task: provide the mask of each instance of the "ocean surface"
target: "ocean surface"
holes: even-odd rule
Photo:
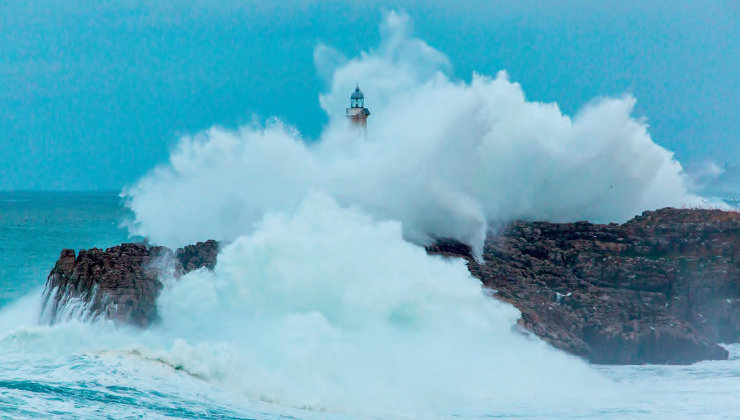
[[[425,363],[436,364],[428,376],[405,375],[405,367],[396,367],[399,383],[410,377],[419,383],[377,385],[371,373],[337,357],[339,370],[331,376],[318,376],[313,366],[334,368],[333,360],[316,359],[302,347],[294,347],[296,360],[306,360],[306,366],[281,366],[271,358],[284,357],[282,344],[269,334],[249,334],[248,339],[230,340],[229,334],[237,334],[241,327],[225,328],[217,341],[208,335],[190,335],[189,330],[203,327],[212,316],[232,323],[239,319],[250,332],[260,331],[238,312],[251,313],[234,304],[229,316],[211,310],[180,290],[166,296],[164,314],[179,313],[171,306],[180,302],[192,319],[166,315],[164,324],[151,331],[128,330],[106,322],[74,320],[52,326],[39,323],[41,296],[47,275],[63,248],[108,247],[131,239],[122,223],[131,217],[116,193],[0,193],[0,418],[196,418],[303,419],[360,418],[666,418],[740,418],[740,346],[730,344],[731,360],[699,363],[688,366],[586,366],[550,350],[544,355],[555,364],[577,363],[580,376],[571,379],[567,369],[562,371],[562,387],[578,387],[579,378],[600,381],[604,389],[580,389],[575,398],[562,405],[533,390],[538,380],[527,367],[529,361],[505,350],[514,344],[502,338],[494,343],[505,373],[488,380],[507,395],[502,401],[494,395],[470,405],[444,405],[429,383],[446,382],[455,371],[448,372],[435,366],[456,363],[422,346],[414,350]],[[387,345],[388,352],[396,351],[393,342],[412,346],[428,339],[409,327],[396,330]],[[390,366],[373,346],[367,362],[381,370]],[[255,348],[244,357],[233,356],[233,347]],[[312,347],[325,352],[325,343],[316,342],[318,336],[312,336]],[[297,403],[307,395],[316,397],[316,403]],[[395,390],[388,396],[376,399],[383,389]],[[373,334],[359,336],[368,347]],[[255,270],[249,275],[256,277],[269,271]],[[502,312],[491,311],[492,316],[512,310],[500,307]],[[434,356],[426,360],[423,356],[431,351]],[[343,386],[332,386],[333,377]],[[406,313],[406,326],[413,317]],[[224,257],[227,264],[236,256]]]

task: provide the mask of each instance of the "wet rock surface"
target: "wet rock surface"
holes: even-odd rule
[[[597,363],[620,364],[684,364],[704,360],[727,359],[727,351],[714,342],[740,342],[740,275],[738,253],[740,246],[740,215],[734,211],[669,209],[646,212],[624,224],[601,225],[584,222],[570,223],[516,222],[502,228],[498,234],[490,235],[485,243],[482,262],[471,259],[469,251],[446,242],[429,247],[428,251],[445,255],[457,254],[468,260],[468,269],[488,287],[496,290],[499,298],[516,306],[522,313],[520,324],[554,346]]]
[[[471,273],[496,292],[495,296],[516,306],[522,313],[520,325],[556,347],[596,363],[625,364],[659,363],[680,364],[727,358],[727,351],[715,342],[740,342],[740,275],[738,253],[740,246],[740,215],[735,211],[662,209],[645,212],[624,224],[515,222],[503,227],[486,239],[481,261],[476,261],[469,246],[450,239],[440,239],[426,249],[430,254],[466,258]],[[84,307],[85,316],[102,316],[126,324],[145,327],[156,321],[156,300],[163,286],[160,278],[175,277],[202,267],[214,269],[219,246],[216,241],[210,240],[175,250],[143,244],[124,244],[103,250],[63,250],[47,281],[44,318],[52,323],[69,315],[70,309]]]
[[[141,327],[146,327],[156,320],[156,299],[163,286],[161,279],[165,276],[178,277],[188,272],[203,267],[214,268],[219,244],[211,240],[173,251],[168,248],[148,245],[143,243],[126,243],[103,250],[95,248],[80,251],[76,256],[74,250],[66,249],[62,251],[59,259],[49,275],[44,293],[46,300],[42,319],[53,324],[76,310],[75,316],[91,317],[102,316],[116,321]]]
[[[188,245],[175,251],[175,255],[178,261],[186,272],[198,269],[204,267],[213,270],[216,264],[217,255],[219,250],[218,242],[214,240],[208,240],[204,242],[199,242],[194,245]]]

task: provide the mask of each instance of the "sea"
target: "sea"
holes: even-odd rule
[[[207,290],[189,295],[181,290],[168,296],[161,311],[166,314],[162,325],[148,332],[117,326],[105,320],[73,319],[50,326],[40,322],[41,297],[48,274],[63,248],[104,248],[139,238],[130,236],[125,224],[133,217],[116,192],[0,192],[0,418],[207,418],[218,419],[551,418],[740,419],[740,345],[727,345],[731,360],[702,362],[687,366],[590,366],[536,342],[528,344],[503,333],[480,349],[456,356],[454,342],[478,343],[453,325],[443,332],[455,338],[440,340],[426,336],[426,319],[411,312],[393,314],[396,326],[391,335],[385,325],[355,321],[337,324],[345,329],[306,336],[320,314],[332,321],[331,301],[316,300],[315,308],[304,308],[308,318],[293,317],[279,319],[300,327],[288,330],[281,323],[255,322],[249,317],[269,318],[279,305],[266,305],[258,312],[250,312],[248,305],[229,304],[229,316],[191,298],[209,299]],[[280,296],[284,305],[296,305],[275,280],[283,268],[267,266],[247,273],[257,285],[270,279],[273,289],[265,288],[260,296]],[[508,325],[513,309],[499,305],[487,313]],[[255,237],[240,246],[253,250],[278,234]],[[558,388],[580,388],[562,402],[549,397]],[[544,370],[553,365],[560,366],[552,388],[539,388],[539,383],[552,380]],[[234,251],[223,257],[227,267],[253,254]],[[199,278],[181,287],[198,288],[209,274],[199,272]],[[223,323],[237,323],[214,336],[205,334]],[[326,299],[335,283],[317,284]],[[434,301],[443,311],[454,312],[458,306]],[[427,258],[409,246],[409,258]],[[314,260],[297,269],[311,273]],[[275,336],[274,331],[293,331],[291,337]],[[343,273],[323,270],[320,278]],[[361,334],[350,334],[359,325],[366,330]],[[361,284],[375,281],[370,272]],[[234,339],[241,331],[248,331],[246,338]],[[354,289],[370,295],[378,290]],[[309,295],[300,302],[315,302]],[[358,313],[370,313],[368,308],[359,308]],[[466,301],[461,293],[453,301]],[[234,349],[247,349],[237,357]],[[269,247],[268,257],[278,251]],[[465,360],[474,360],[469,370]],[[382,339],[383,348],[373,344]],[[171,309],[177,303],[185,309]],[[202,327],[198,335],[189,332]],[[321,356],[336,350],[332,357]],[[458,266],[448,268],[458,274]],[[497,356],[487,359],[489,351]]]

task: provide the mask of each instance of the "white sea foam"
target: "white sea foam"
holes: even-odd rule
[[[458,238],[480,251],[489,223],[523,217],[561,221],[587,219],[598,222],[623,221],[647,208],[702,205],[702,200],[688,191],[685,173],[670,152],[651,141],[645,120],[633,118],[634,97],[597,98],[572,117],[562,114],[557,105],[527,101],[522,88],[503,72],[493,77],[475,74],[468,84],[445,75],[451,64],[443,54],[412,35],[406,15],[390,12],[383,23],[381,45],[349,61],[323,44],[315,50],[316,65],[327,77],[330,89],[318,98],[330,121],[316,141],[306,141],[294,127],[279,121],[231,130],[216,127],[180,141],[167,164],[157,168],[123,193],[136,216],[130,230],[160,244],[179,246],[209,237],[225,241],[214,273],[198,270],[167,286],[159,300],[161,345],[136,350],[142,354],[248,396],[295,406],[354,414],[449,415],[480,407],[500,413],[566,413],[576,404],[582,407],[611,393],[610,385],[582,363],[514,330],[518,311],[485,295],[461,262],[431,257],[415,244],[440,236]],[[343,114],[347,95],[360,79],[372,114],[366,139],[350,130]]]
[[[496,77],[474,74],[470,83],[454,80],[444,74],[450,66],[445,55],[411,35],[407,16],[389,12],[383,24],[381,45],[348,61],[325,45],[316,49],[317,68],[329,75],[329,91],[319,97],[330,121],[316,141],[305,141],[297,130],[276,120],[264,127],[246,126],[233,131],[217,127],[181,140],[168,161],[125,191],[130,207],[136,214],[131,230],[163,245],[178,246],[207,238],[230,240],[249,232],[266,211],[294,209],[311,190],[325,191],[344,205],[360,205],[369,215],[402,221],[405,237],[421,243],[432,236],[451,236],[469,243],[479,250],[489,222],[521,218],[539,218],[554,221],[590,220],[597,222],[623,221],[644,210],[665,206],[698,206],[703,200],[687,191],[686,177],[671,153],[651,140],[645,119],[632,117],[635,99],[628,95],[618,98],[598,98],[587,104],[573,117],[563,114],[555,103],[528,102],[522,88],[502,71]],[[343,112],[356,80],[361,81],[371,115],[365,141],[348,129]]]
[[[411,402],[404,402],[399,408],[377,405],[368,410],[362,409],[369,399],[378,397],[368,387],[365,401],[352,411],[358,415],[291,408],[246,398],[248,377],[261,369],[242,365],[248,346],[259,347],[260,337],[245,336],[255,330],[234,317],[220,318],[223,323],[201,322],[200,326],[214,329],[185,328],[186,324],[196,326],[200,313],[188,313],[184,303],[168,312],[184,323],[170,333],[161,329],[142,331],[115,328],[105,323],[83,323],[71,319],[51,326],[35,324],[40,304],[41,290],[0,309],[0,412],[17,417],[97,417],[103,415],[115,417],[178,418],[186,417],[279,419],[288,417],[302,419],[368,419],[367,413],[407,412],[432,390],[440,389],[439,379],[424,373],[440,373],[438,369],[450,360],[456,368],[462,363],[451,357],[460,353],[438,354],[431,372],[425,369],[415,374],[424,375],[419,394],[410,393]],[[536,399],[546,386],[537,381],[532,388],[514,389],[526,380],[517,377],[520,365],[524,374],[533,372],[522,359],[536,351],[516,339],[513,343],[522,356],[513,355],[500,367],[497,388],[508,387],[504,392],[516,398],[502,403],[496,396],[478,405],[456,407],[460,419],[495,418],[541,418],[670,419],[685,417],[708,419],[736,418],[740,401],[735,386],[740,375],[740,346],[730,345],[731,360],[703,362],[689,366],[601,366],[596,369],[615,381],[603,388],[598,383],[578,401],[552,403],[552,399]],[[278,366],[285,356],[298,357],[297,349],[304,347],[312,354],[310,341],[300,339],[316,333],[314,328],[282,337],[294,351],[276,348],[270,367]],[[561,387],[554,395],[577,395],[581,390],[568,390],[581,372],[567,372],[572,360],[563,367]],[[370,354],[379,345],[372,341],[366,351],[370,358],[389,357],[394,345],[384,346],[379,354]],[[424,406],[427,410],[439,409],[459,397],[457,389],[449,399],[439,403],[434,399]],[[382,364],[371,363],[358,373],[357,380],[363,380]],[[217,290],[229,287],[207,285],[192,290],[211,291],[210,296],[219,296]],[[196,301],[197,293],[182,289],[172,291],[171,300],[179,293]],[[295,364],[291,373],[308,375],[317,368],[307,364],[302,372]],[[435,356],[422,346],[419,350],[420,362]],[[553,364],[561,363],[563,355],[553,358],[543,351],[543,357]],[[392,381],[389,387],[403,397],[403,388]],[[347,363],[348,354],[339,353],[335,364]],[[201,272],[187,277],[194,284],[207,272]],[[498,340],[489,352],[495,354],[505,345]],[[532,396],[525,406],[516,406],[513,402]],[[451,417],[442,411],[423,418]],[[309,391],[319,389],[324,384],[311,382]],[[391,415],[378,415],[369,418],[399,418]],[[484,394],[476,388],[470,398]],[[265,334],[274,341],[277,331]],[[397,344],[406,344],[414,339],[409,337]],[[356,384],[333,398],[360,386]],[[407,373],[402,365],[397,377]],[[468,383],[452,378],[464,388]],[[296,378],[305,384],[309,376]],[[605,392],[615,398],[603,399]],[[239,333],[230,336],[229,329]],[[185,337],[173,341],[172,336]],[[267,357],[268,345],[262,357]]]
[[[707,362],[689,367],[605,367],[598,369],[618,381],[607,381],[590,366],[516,330],[517,310],[486,295],[461,261],[427,255],[418,245],[433,236],[451,236],[469,243],[479,250],[489,222],[522,217],[555,220],[622,221],[649,207],[701,205],[703,200],[689,192],[681,165],[649,136],[645,120],[632,117],[634,97],[596,98],[573,117],[562,114],[556,104],[528,102],[521,87],[502,72],[494,77],[476,74],[469,83],[447,77],[450,64],[445,55],[412,36],[408,17],[391,11],[383,22],[381,45],[350,60],[325,45],[316,48],[315,61],[330,87],[318,98],[330,121],[316,141],[305,141],[297,130],[279,121],[231,130],[216,127],[180,141],[168,163],[154,170],[123,193],[135,215],[131,231],[172,247],[212,237],[229,242],[221,251],[215,271],[199,270],[167,283],[157,304],[162,322],[145,331],[120,327],[88,314],[87,305],[71,299],[56,318],[38,326],[41,290],[0,310],[0,407],[20,416],[100,416],[182,417],[318,418],[391,417],[564,417],[655,418],[734,416],[737,410],[738,349],[730,362]],[[342,112],[356,80],[361,80],[372,115],[366,140],[349,131]],[[260,399],[281,405],[260,405]]]
[[[214,273],[204,270],[192,272],[166,289],[158,300],[162,324],[157,334],[173,338],[173,346],[145,354],[248,396],[287,405],[354,414],[426,416],[461,414],[475,407],[496,407],[497,412],[568,412],[573,404],[585,405],[585,397],[602,399],[613,392],[608,382],[583,363],[515,330],[519,311],[484,294],[480,282],[469,274],[462,260],[428,256],[424,250],[403,240],[399,222],[378,222],[356,209],[342,209],[327,195],[314,195],[301,204],[294,214],[272,213],[257,225],[254,234],[240,237],[222,250]]]
[[[131,380],[143,389],[159,389],[161,382],[179,390],[183,372],[240,395],[291,406],[344,414],[415,417],[496,415],[537,416],[661,414],[648,403],[664,397],[649,396],[638,406],[623,398],[630,392],[606,380],[586,364],[516,330],[517,310],[486,295],[461,261],[429,256],[418,245],[433,236],[449,236],[468,242],[479,251],[489,222],[522,217],[555,220],[622,221],[649,207],[701,205],[703,200],[689,192],[680,163],[650,138],[645,121],[631,116],[635,98],[597,98],[572,117],[562,114],[556,105],[527,101],[522,88],[503,72],[493,77],[476,74],[468,84],[445,75],[451,64],[443,54],[412,35],[406,15],[390,12],[383,23],[381,45],[350,60],[325,45],[315,49],[316,66],[328,76],[329,89],[319,100],[330,121],[316,141],[305,141],[297,130],[279,121],[231,130],[216,128],[182,139],[166,164],[154,170],[123,193],[136,216],[130,230],[160,244],[179,246],[209,237],[225,241],[215,271],[199,270],[167,284],[157,304],[162,323],[144,332],[118,328],[98,320],[83,326],[71,308],[56,326],[16,324],[20,306],[0,311],[0,361],[17,369],[12,374],[38,380],[37,366],[66,366],[59,382],[79,375],[78,369],[115,382]],[[372,115],[366,140],[349,130],[342,112],[355,80],[361,80]],[[170,377],[154,381],[150,361],[178,372]],[[203,399],[193,386],[189,403]],[[125,367],[91,353],[125,361]]]
[[[462,260],[427,255],[423,248],[403,240],[400,222],[377,221],[358,208],[343,208],[325,194],[312,194],[292,212],[269,212],[250,235],[243,235],[222,249],[214,272],[202,269],[168,282],[157,303],[161,323],[142,331],[83,316],[63,316],[53,325],[36,325],[37,319],[18,319],[14,313],[38,314],[41,294],[0,311],[0,360],[12,375],[37,384],[41,371],[58,386],[93,387],[107,396],[107,384],[135,382],[140,389],[156,389],[160,386],[147,377],[162,376],[161,365],[209,382],[201,385],[209,391],[217,387],[246,397],[245,401],[261,400],[285,406],[346,416],[419,417],[475,416],[476,412],[504,415],[570,413],[573,406],[590,407],[589,398],[599,400],[620,395],[610,382],[592,370],[585,362],[562,353],[516,330],[517,310],[484,294],[480,282],[470,275]],[[175,377],[160,379],[169,387],[183,378]],[[90,384],[80,379],[81,372],[96,379]],[[194,392],[183,397],[197,401],[201,398]],[[282,410],[272,409],[270,416]]]

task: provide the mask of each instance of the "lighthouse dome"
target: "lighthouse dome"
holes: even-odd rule
[[[351,99],[364,99],[364,96],[362,92],[359,88],[360,87],[356,87],[355,91],[351,94]]]
[[[357,84],[355,91],[351,94],[351,98],[350,103],[351,108],[364,108],[364,96],[358,85]]]

